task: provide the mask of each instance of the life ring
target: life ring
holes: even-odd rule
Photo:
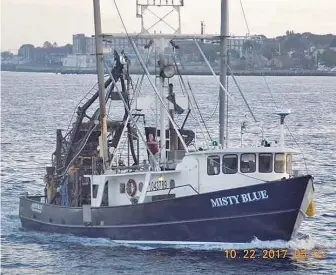
[[[127,194],[131,197],[134,197],[137,191],[137,186],[136,182],[132,179],[129,179],[126,186],[126,190]]]

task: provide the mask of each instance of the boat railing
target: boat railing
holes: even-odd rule
[[[184,187],[190,187],[196,194],[200,194],[199,193],[193,186],[189,184],[185,184],[185,185],[174,186],[172,187],[166,188],[155,190],[150,190],[145,193],[147,193],[160,191],[165,190],[169,190],[168,194],[166,195],[169,195],[172,190],[175,189],[181,188]]]
[[[126,165],[111,166],[109,169],[118,171],[119,170],[128,170],[129,172],[142,171],[149,171],[150,169],[150,164],[146,162],[145,164],[137,165],[126,166]],[[168,171],[175,170],[176,165],[182,162],[180,161],[182,160],[179,160],[175,161],[169,161],[161,163],[160,164],[160,165],[164,165],[166,167],[165,170]],[[175,168],[170,168],[173,167]]]
[[[26,198],[30,200],[32,200],[40,203],[44,203],[45,201],[46,196],[44,195],[28,195],[27,193],[23,196]]]
[[[121,165],[123,166],[113,166],[112,165],[111,170],[117,170],[115,171],[121,170],[119,171],[123,170],[136,171],[142,170],[143,171],[147,171],[149,170],[149,166],[151,165],[147,164],[142,164],[144,165],[139,165],[125,166]]]

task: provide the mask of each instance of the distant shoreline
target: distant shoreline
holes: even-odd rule
[[[59,67],[28,66],[23,66],[9,65],[1,64],[1,71],[22,72],[50,73],[61,74],[96,74],[96,70],[88,69],[80,69],[82,70],[74,69],[66,69]],[[233,73],[237,76],[294,76],[336,76],[336,72],[327,72],[312,70],[292,71],[294,70],[274,70],[266,71],[258,70],[252,71],[238,70],[234,70]],[[205,68],[201,67],[196,67],[192,69],[183,70],[179,69],[182,75],[213,75]],[[143,74],[142,69],[131,69],[131,74],[135,75],[139,75]],[[150,73],[154,74],[154,70],[149,69]],[[215,74],[219,74],[218,70],[217,70]]]

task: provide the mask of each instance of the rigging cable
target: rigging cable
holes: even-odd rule
[[[129,41],[131,43],[132,47],[135,52],[140,63],[145,72],[150,83],[156,94],[162,105],[164,110],[167,112],[169,120],[173,126],[175,130],[175,131],[179,138],[186,152],[188,152],[188,148],[181,134],[178,130],[178,126],[174,120],[169,116],[169,111],[167,107],[166,107],[162,98],[160,94],[157,90],[153,82],[150,77],[150,75],[146,66],[134,42],[129,35],[126,27],[124,22],[122,18],[118,7],[116,3],[116,0],[114,0],[114,3],[120,19],[125,31]]]
[[[114,3],[117,10],[118,14],[123,26],[127,36],[129,40],[130,41],[133,48],[135,50],[133,42],[129,36],[128,32],[127,31],[126,27],[122,18],[118,7],[116,3],[116,0],[114,0]],[[247,177],[252,178],[254,178],[253,177],[243,174],[239,172],[238,173],[240,174]],[[148,148],[146,142],[144,142],[145,145],[148,151]],[[204,152],[202,151],[200,151],[203,156],[205,156]],[[119,94],[120,92],[117,86],[116,87]],[[190,83],[188,83],[190,90],[191,88]],[[163,105],[166,110],[167,112],[166,106]],[[141,138],[143,138],[141,134],[140,133]],[[260,180],[260,179],[255,178],[255,179]],[[130,114],[130,110],[128,110],[129,112]],[[150,151],[149,153],[152,155]],[[136,130],[140,131],[138,129]],[[157,161],[155,160],[154,160],[155,162]],[[135,127],[138,128],[137,126]],[[139,60],[139,57],[138,58]],[[105,65],[106,67],[106,64]]]
[[[66,178],[65,176],[71,166],[81,152],[84,148],[89,138],[94,130],[96,129],[97,125],[95,124],[93,128],[92,128],[88,134],[88,135],[84,141],[82,146],[75,156],[73,158],[69,163],[69,164],[65,170],[64,173],[63,173],[57,177],[62,178],[62,177]],[[62,185],[64,181],[64,178],[61,183]],[[96,119],[98,116],[99,115],[96,115]]]
[[[218,79],[217,76],[208,60],[205,55],[203,51],[199,45],[195,37],[194,39],[195,45],[196,45],[205,62],[210,70],[212,74],[218,83],[221,88],[225,93],[226,97],[227,95],[227,101],[229,97],[232,101],[238,108],[239,110],[239,106],[234,96],[230,94],[227,90]],[[246,100],[244,100],[245,104],[248,106],[248,109],[250,112],[255,121],[256,121],[256,119],[254,115]],[[245,98],[242,92],[238,86],[239,91],[240,91],[243,98],[244,99],[246,99]]]
[[[112,102],[112,100],[110,100],[110,102],[109,106],[107,110],[107,119],[111,117],[109,115]],[[113,89],[112,90],[113,85],[111,81],[111,84],[109,85],[111,85],[109,90],[110,90],[111,93]],[[112,67],[112,69],[115,64],[114,62],[111,67]],[[107,89],[106,87],[105,91]]]
[[[148,151],[148,152],[153,159],[154,162],[156,166],[159,166],[159,163],[152,153],[149,149],[149,148],[146,141],[142,135],[140,130],[137,125],[132,115],[132,111],[133,109],[130,110],[125,101],[122,95],[117,86],[115,86],[118,93],[124,104],[126,110],[127,110],[129,117],[139,133],[142,140]],[[104,62],[105,67],[107,67],[106,62]],[[112,81],[115,82],[113,78],[112,77]],[[152,167],[153,169],[155,168],[153,167]]]
[[[299,149],[303,157],[305,168],[307,173],[308,173],[308,169],[305,156],[301,148],[298,143],[298,142],[294,136],[286,122],[284,122],[284,124],[289,132],[294,141]],[[278,108],[278,106],[274,98],[272,93],[265,76],[261,70],[261,75],[262,75],[265,82],[267,88],[275,105],[276,108]],[[250,34],[250,30],[248,24],[243,5],[242,0],[240,0],[240,4],[245,22],[249,34]],[[256,51],[252,43],[252,48],[254,52],[255,55],[257,55]],[[261,65],[259,60],[257,57],[257,61],[260,68],[261,68]]]
[[[72,122],[74,115],[77,111],[77,109],[82,102],[83,104],[84,99],[88,99],[87,96],[92,94],[92,92],[96,87],[98,84],[97,82],[84,96],[77,104],[74,109],[74,111],[70,119],[70,121],[68,125],[67,129],[65,133],[66,133],[66,136],[64,136],[65,139],[68,134],[69,134],[69,130],[72,125]],[[97,90],[96,88],[95,93]]]
[[[189,88],[192,98],[195,103],[196,107],[202,122],[208,135],[210,139],[211,142],[212,140],[212,138],[209,131],[207,127],[204,119],[198,104],[190,84],[189,80],[186,76],[187,80],[188,88]],[[175,55],[173,55],[173,58],[175,66],[180,77],[179,78],[187,94],[188,95],[188,91],[185,83],[184,80],[181,75],[176,61]],[[203,129],[201,123],[198,118],[194,118],[199,124],[204,138],[206,141],[205,133],[204,135]],[[188,99],[193,108],[195,109],[195,107],[193,105],[192,100],[188,97]],[[183,63],[181,59],[179,58],[181,66],[184,69]],[[169,47],[170,51],[172,50]],[[196,115],[197,117],[197,112]]]

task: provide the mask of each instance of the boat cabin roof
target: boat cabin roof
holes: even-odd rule
[[[205,149],[202,151],[192,151],[194,152],[189,151],[186,155],[202,155],[223,154],[229,154],[227,153],[233,154],[254,153],[299,153],[299,151],[291,148],[285,147],[243,147],[241,148],[227,148],[221,149],[217,148],[211,149]]]

